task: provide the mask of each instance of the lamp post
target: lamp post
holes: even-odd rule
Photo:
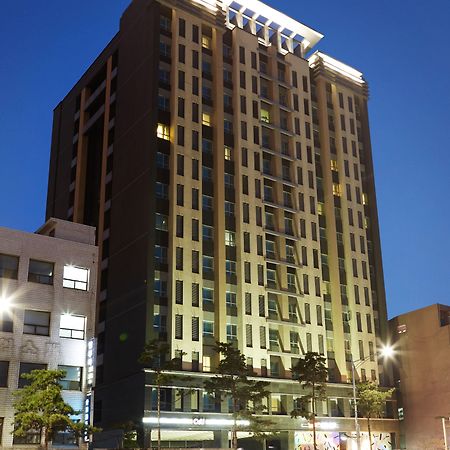
[[[352,383],[353,398],[354,412],[355,425],[356,439],[357,450],[361,450],[361,435],[358,414],[357,400],[356,389],[356,379],[355,375],[356,371],[356,364],[361,365],[369,359],[372,356],[370,355],[362,359],[356,360],[353,359],[353,354],[351,353]],[[389,358],[393,356],[394,352],[393,348],[390,346],[382,346],[379,354],[385,358]],[[447,450],[447,445],[444,449]]]

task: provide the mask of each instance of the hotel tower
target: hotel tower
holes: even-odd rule
[[[280,449],[306,448],[311,439],[310,423],[289,417],[296,398],[306,393],[291,376],[291,367],[308,351],[318,352],[326,358],[329,376],[327,399],[318,403],[319,448],[356,448],[351,435],[355,428],[351,402],[351,364],[355,362],[357,380],[385,381],[376,349],[387,335],[386,306],[367,106],[369,89],[361,72],[315,49],[323,34],[257,0],[133,0],[120,19],[120,29],[54,111],[50,169],[46,215],[96,227],[99,250],[94,407],[94,423],[106,430],[131,421],[149,431],[156,426],[156,392],[151,371],[137,363],[145,342],[157,337],[170,345],[170,357],[180,359],[176,381],[162,390],[161,428],[164,446],[227,447],[229,410],[201,389],[218,364],[214,342],[233,342],[242,351],[256,378],[271,381],[266,413],[272,429],[281,432],[265,444]],[[395,448],[395,402],[388,401],[385,419],[375,420],[372,426],[379,448]],[[240,446],[262,448],[244,429],[240,436]],[[366,434],[366,421],[361,422],[362,431]]]

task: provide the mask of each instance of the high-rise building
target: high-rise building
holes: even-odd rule
[[[444,448],[444,429],[450,438],[450,305],[434,304],[423,308],[400,315],[390,320],[389,324],[396,356],[393,366],[394,379],[398,400],[400,432],[399,447],[414,450],[429,448]]]
[[[51,218],[34,234],[0,227],[0,449],[22,448],[31,444],[43,444],[44,437],[40,430],[31,430],[24,436],[13,436],[14,424],[14,392],[30,382],[20,376],[33,370],[50,369],[63,369],[67,373],[61,383],[63,399],[78,412],[74,418],[90,424],[92,419],[91,390],[94,379],[94,341],[98,252],[95,242],[95,229],[84,225]],[[74,434],[60,431],[53,438],[54,447],[73,445],[76,441]]]
[[[318,405],[323,435],[339,440],[339,433],[354,430],[349,399],[351,360],[356,361],[358,379],[383,379],[377,356],[377,344],[386,337],[387,319],[367,108],[368,86],[360,72],[314,49],[323,35],[259,1],[170,0],[134,0],[121,17],[120,30],[55,110],[46,214],[95,226],[101,258],[99,275],[95,420],[102,427],[154,417],[151,376],[146,379],[137,360],[146,341],[156,336],[170,344],[172,358],[182,355],[181,370],[201,383],[217,363],[214,341],[236,342],[257,376],[269,378],[272,392],[267,408],[277,430],[285,430],[284,438],[294,446],[294,432],[300,444],[309,438],[308,425],[289,418],[295,397],[303,393],[291,377],[290,367],[308,350],[325,356],[329,370],[328,400]],[[211,429],[203,419],[212,413],[227,415],[227,405],[218,405],[200,390],[179,401],[173,389],[164,390],[164,440],[176,439],[167,429],[185,429],[192,419],[195,440],[216,439],[215,446],[223,445],[223,432]],[[378,423],[377,434],[388,441],[396,427],[392,420]]]

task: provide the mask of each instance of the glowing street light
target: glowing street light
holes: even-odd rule
[[[383,345],[380,350],[380,356],[384,357],[385,358],[391,358],[393,357],[395,352],[393,347],[389,345]]]
[[[1,297],[0,295],[0,313],[7,312],[9,312],[12,304],[11,299],[12,298],[8,297],[2,295]]]

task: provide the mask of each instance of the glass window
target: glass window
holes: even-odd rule
[[[170,127],[167,125],[160,123],[158,123],[157,126],[157,137],[166,140],[170,140]]]
[[[168,231],[168,216],[162,214],[156,213],[155,220],[155,228],[158,230],[164,231]]]
[[[213,289],[204,287],[202,290],[202,299],[203,303],[212,304],[214,301],[214,293]]]
[[[44,284],[53,285],[53,276],[54,264],[50,262],[47,262],[30,259],[29,263],[28,280],[29,281]]]
[[[67,314],[62,314],[60,321],[60,331],[59,335],[64,338],[79,339],[84,339],[85,333],[85,328],[86,318],[83,316],[78,316]]]
[[[19,257],[17,256],[8,255],[4,254],[0,254],[0,278],[17,279],[18,275]]]
[[[7,387],[8,385],[8,379],[9,365],[9,361],[0,361],[0,387]],[[1,436],[1,429],[0,431],[0,438]]]
[[[63,279],[63,287],[68,288],[82,290],[87,291],[88,287],[89,269],[68,265],[64,266]]]
[[[227,230],[225,230],[225,245],[233,247],[236,246],[235,232]]]
[[[227,340],[228,342],[237,340],[237,325],[229,324],[227,324],[226,327]]]
[[[213,272],[214,268],[213,259],[213,257],[207,256],[203,256],[203,271],[208,272]]]
[[[203,112],[202,115],[202,124],[208,126],[212,125],[211,124],[211,115],[209,113]]]
[[[59,382],[63,390],[72,390],[81,391],[82,385],[82,367],[59,365],[58,369],[66,372],[65,377]]]
[[[11,313],[11,312],[4,310],[6,311],[0,311],[0,332],[13,332],[13,317]]]
[[[37,311],[31,310],[25,310],[24,319],[24,326],[23,330],[24,334],[31,334],[36,335],[49,336],[50,312]]]
[[[209,337],[207,336],[213,337],[214,335],[214,322],[205,320],[204,322],[203,320],[203,336],[205,337]]]
[[[19,375],[18,387],[21,388],[30,384],[30,380],[24,379],[22,378],[22,374],[26,374],[31,372],[34,370],[43,370],[47,369],[47,368],[46,364],[42,364],[32,363],[21,362],[20,364]]]

